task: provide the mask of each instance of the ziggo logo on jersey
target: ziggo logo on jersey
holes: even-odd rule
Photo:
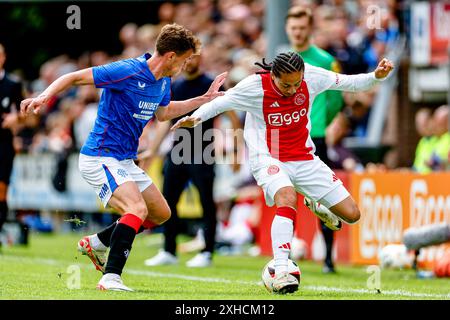
[[[268,114],[267,120],[270,125],[275,126],[289,125],[292,123],[296,123],[300,121],[301,117],[305,116],[307,114],[307,110],[308,109],[304,108],[303,109],[289,113],[281,114],[283,113],[274,113]]]

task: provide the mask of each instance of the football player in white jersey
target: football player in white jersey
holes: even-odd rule
[[[272,246],[275,263],[275,278],[273,284],[274,292],[289,293],[297,290],[299,284],[296,278],[287,272],[289,255],[297,206],[297,192],[305,195],[305,203],[330,229],[341,230],[341,221],[351,224],[356,223],[360,218],[360,212],[357,205],[349,193],[330,168],[314,155],[315,148],[310,136],[310,109],[316,95],[326,90],[359,91],[366,90],[386,78],[393,68],[393,62],[383,58],[374,72],[355,75],[345,75],[336,73],[304,63],[301,57],[294,52],[278,54],[271,64],[267,64],[263,58],[262,63],[257,63],[263,70],[244,79],[222,96],[203,105],[190,116],[180,119],[172,128],[192,127],[230,109],[247,111],[244,133],[245,140],[249,151],[249,162],[254,177],[263,190],[267,205],[277,207],[271,230]]]

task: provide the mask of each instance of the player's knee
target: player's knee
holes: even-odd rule
[[[287,200],[286,203],[288,206],[295,208],[297,207],[297,194],[290,194],[286,199]]]
[[[360,210],[359,209],[356,204],[353,204],[349,210],[348,211],[346,217],[346,222],[350,224],[353,224],[359,221],[361,216]]]
[[[296,208],[297,204],[297,195],[294,189],[288,188],[282,188],[276,193],[275,197],[275,201],[277,206],[289,206],[295,208]]]

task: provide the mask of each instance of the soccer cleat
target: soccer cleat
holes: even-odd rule
[[[336,270],[332,266],[324,265],[322,269],[322,273],[327,274],[336,274]]]
[[[199,253],[191,259],[190,260],[186,262],[186,266],[189,267],[207,267],[211,266],[212,263],[211,254],[210,252],[203,252]]]
[[[298,290],[299,284],[298,280],[292,275],[287,272],[283,272],[275,276],[275,280],[274,278],[272,285],[273,291],[275,293],[283,294],[292,293]]]
[[[173,265],[178,264],[178,258],[174,255],[166,251],[162,250],[160,250],[158,254],[152,258],[146,259],[143,263],[147,266],[152,266],[169,265]]]
[[[335,267],[334,269],[334,264],[329,260],[325,260],[322,270],[323,273],[326,274],[335,274],[336,272]]]
[[[195,238],[190,241],[183,243],[179,245],[178,249],[180,253],[195,252],[196,252],[200,251],[204,249],[206,244],[205,245],[204,233],[202,229],[199,229]]]
[[[90,238],[91,237],[87,236],[78,241],[78,251],[80,251],[82,255],[87,255],[95,266],[95,268],[103,273],[105,272],[106,256],[106,251],[98,250],[93,249],[90,242]]]
[[[134,290],[124,285],[120,275],[115,274],[111,273],[108,273],[103,275],[103,276],[98,283],[96,287],[98,290],[119,291],[134,291]]]
[[[342,227],[342,223],[337,216],[332,213],[325,207],[320,205],[320,203],[314,201],[306,197],[304,199],[304,203],[318,218],[324,222],[325,226],[326,226],[330,229],[336,231],[340,230]]]

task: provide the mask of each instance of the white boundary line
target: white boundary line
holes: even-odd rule
[[[145,276],[150,277],[169,278],[193,281],[213,283],[236,284],[259,286],[263,285],[260,281],[249,281],[233,280],[221,278],[202,277],[171,273],[167,273],[127,268],[125,272],[132,275]],[[385,290],[378,296],[397,296],[415,298],[425,298],[450,299],[450,294],[442,294],[420,293],[411,292],[403,290]],[[44,265],[60,266],[61,265],[71,265],[66,262],[53,259],[35,258],[26,257],[8,256],[2,255],[4,256],[0,256],[0,261],[5,260],[27,263],[36,263]],[[309,290],[319,292],[351,293],[366,294],[375,294],[375,292],[367,289],[345,288],[306,285],[300,287]],[[92,264],[80,263],[74,263],[75,265],[79,265],[84,268],[90,268]]]

